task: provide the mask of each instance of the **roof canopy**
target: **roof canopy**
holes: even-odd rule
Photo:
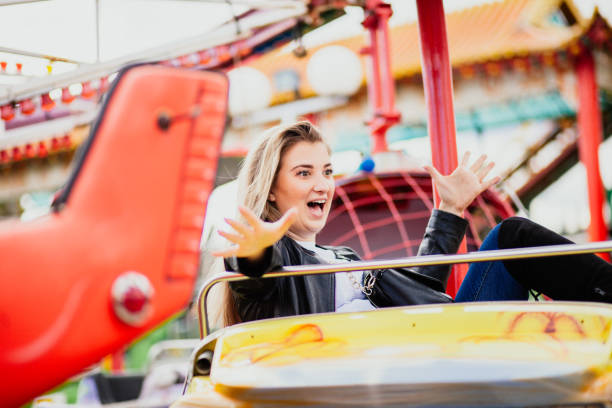
[[[498,75],[503,68],[524,69],[535,62],[550,65],[560,63],[578,53],[582,46],[604,48],[608,53],[612,53],[612,31],[608,22],[596,9],[590,19],[584,19],[570,0],[506,0],[482,5],[446,14],[449,50],[452,65],[461,75],[470,76],[480,71],[488,75]],[[413,22],[393,27],[390,31],[392,70],[393,76],[397,79],[420,75],[421,69],[417,22]],[[272,78],[277,71],[294,70],[301,78],[298,91],[299,97],[309,97],[315,93],[306,78],[307,58],[297,58],[294,54],[281,49],[247,64],[262,71]],[[328,45],[341,45],[357,53],[365,46],[365,36],[359,35],[321,45],[308,50],[309,56]],[[271,103],[281,103],[295,98],[295,92],[276,92]],[[538,61],[534,61],[533,56],[537,56]],[[508,62],[507,66],[499,65]]]

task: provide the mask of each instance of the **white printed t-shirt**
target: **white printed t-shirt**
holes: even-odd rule
[[[354,287],[347,274],[352,274],[356,281],[360,283],[362,282],[363,271],[348,272],[336,273],[335,298],[335,308],[336,312],[353,312],[373,310],[375,309],[362,291]],[[301,246],[313,252],[328,264],[341,263],[347,262],[345,260],[337,259],[333,251],[319,247],[313,242],[295,241]]]

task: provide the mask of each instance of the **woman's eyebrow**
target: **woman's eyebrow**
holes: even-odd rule
[[[301,167],[311,169],[315,168],[314,167],[314,166],[310,164],[298,164],[291,169],[292,171],[296,169]]]
[[[290,169],[292,171],[300,167],[310,169],[314,169],[314,166],[310,164],[299,164]],[[323,167],[325,168],[330,167],[333,165],[330,163],[326,163]]]

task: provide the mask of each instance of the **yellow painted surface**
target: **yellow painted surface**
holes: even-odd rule
[[[196,376],[190,382],[184,396],[174,403],[170,408],[185,408],[196,407],[219,408],[247,408],[252,406],[249,402],[238,401],[223,395],[215,391],[215,388],[208,377]]]
[[[255,322],[231,327],[218,337],[210,380],[204,388],[195,378],[190,385],[187,399],[209,394],[230,398],[234,405],[237,400],[299,404],[337,403],[353,397],[355,403],[386,404],[405,402],[409,405],[429,405],[478,401],[479,392],[484,392],[501,405],[521,401],[534,404],[612,400],[612,305],[561,302],[521,303],[495,302],[397,308],[360,313],[312,315]]]

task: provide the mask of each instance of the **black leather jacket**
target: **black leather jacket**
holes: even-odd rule
[[[240,272],[254,279],[229,283],[242,321],[248,321],[266,318],[314,313],[331,312],[335,310],[335,274],[270,278],[257,278],[263,274],[270,272],[283,266],[317,264],[323,263],[313,252],[303,247],[290,238],[285,236],[275,244],[267,249],[261,261],[256,264],[249,262],[244,258],[226,258],[225,265],[227,270]],[[407,290],[415,292],[411,294],[411,304],[444,303],[453,301],[444,292],[450,272],[450,265],[440,265],[396,270],[399,274],[386,274],[386,285],[389,289],[389,280],[394,279]],[[468,223],[463,218],[438,210],[433,210],[417,255],[451,254],[456,252],[463,237]],[[385,290],[378,280],[374,285],[373,293],[367,297],[375,307],[399,306],[407,305],[406,299],[394,295],[390,289]],[[349,247],[330,247],[326,246],[322,248],[333,250],[337,258],[349,261],[360,260],[359,256]]]

